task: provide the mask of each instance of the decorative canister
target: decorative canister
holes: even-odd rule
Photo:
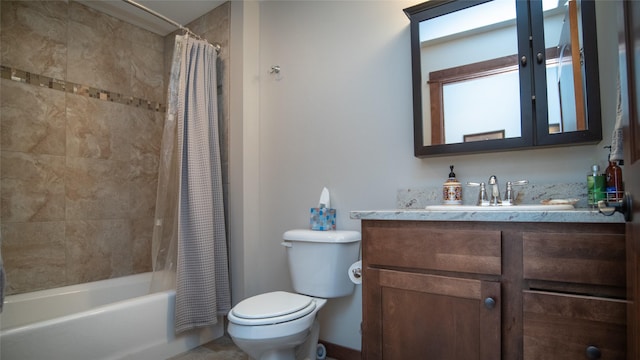
[[[462,187],[460,182],[456,179],[456,175],[453,171],[454,166],[452,164],[450,167],[450,172],[449,176],[447,180],[443,185],[443,204],[448,205],[462,205]]]

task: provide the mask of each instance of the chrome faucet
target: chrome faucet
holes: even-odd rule
[[[488,185],[489,189],[488,191],[489,195],[489,205],[495,206],[503,204],[501,199],[499,190],[497,177],[495,175],[491,175],[488,181]]]
[[[506,190],[504,199],[501,199],[500,194],[497,177],[493,174],[489,179],[486,188],[484,182],[480,183],[472,182],[467,183],[468,186],[479,186],[480,188],[477,204],[479,206],[497,206],[501,205],[506,206],[511,205],[515,205],[516,195],[514,195],[513,186],[528,184],[528,180],[510,181],[506,182]]]

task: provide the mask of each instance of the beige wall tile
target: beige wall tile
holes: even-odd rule
[[[3,223],[45,221],[52,221],[63,220],[65,207],[64,196],[64,157],[60,156],[44,155],[2,151],[0,164],[2,168],[0,190],[2,201],[1,217]]]
[[[150,40],[155,37],[160,38],[159,36],[116,18],[93,9],[72,0],[69,4],[69,20],[89,27],[97,34],[103,35],[100,37],[112,37],[130,41],[134,39],[141,43],[147,42],[145,46],[152,47],[157,43],[158,39]]]
[[[66,228],[67,276],[69,284],[82,283],[131,274],[132,245],[130,225],[128,220],[110,220],[66,221]]]
[[[115,219],[127,217],[129,208],[129,194],[128,177],[129,167],[127,162],[107,160],[75,158],[67,157],[65,177],[66,193],[66,221],[75,220],[102,219]]]
[[[0,96],[2,100],[0,106],[1,150],[57,155],[65,155],[65,94],[60,91],[35,86],[5,79],[0,79]]]
[[[66,1],[1,1],[0,41],[2,45],[1,52],[1,60],[3,65],[17,68],[27,71],[60,79],[65,79],[66,75],[67,27],[67,9],[68,5]]]
[[[129,120],[131,137],[130,141],[132,150],[130,162],[131,168],[129,181],[130,187],[130,218],[153,218],[155,211],[158,177],[159,157],[164,119],[164,113],[154,112],[142,109],[133,109],[129,113]]]
[[[153,217],[155,213],[157,186],[157,173],[155,177],[151,174],[145,174],[129,182],[130,204],[127,215],[132,219]]]
[[[12,223],[3,223],[1,229],[3,237],[2,242],[2,251],[7,279],[7,293],[12,294],[41,289],[52,288],[66,285],[66,260],[64,244],[65,226],[63,220],[54,222]]]
[[[131,49],[129,44],[123,40],[115,37],[104,31],[106,27],[94,27],[74,21],[69,21],[69,36],[67,58],[68,67],[67,72],[67,80],[73,82],[92,86],[99,89],[124,94],[131,94],[131,61]]]
[[[147,272],[152,270],[151,262],[152,256],[151,247],[153,232],[153,226],[154,220],[152,216],[147,218],[140,218],[131,220],[132,238],[132,262],[133,272],[136,273]]]
[[[130,41],[131,53],[131,77],[130,81],[131,87],[127,92],[137,97],[161,103],[165,103],[164,81],[163,76],[164,58],[162,50],[154,50],[148,47],[137,45],[139,44]]]
[[[128,141],[130,143],[131,151],[129,159],[133,161],[135,165],[140,167],[140,172],[151,173],[156,173],[158,168],[158,159],[160,152],[164,126],[165,113],[151,111],[139,108],[130,107],[126,109],[127,115],[126,121]]]
[[[130,159],[131,148],[130,139],[136,135],[131,133],[128,111],[133,111],[131,106],[99,100],[79,95],[67,94],[67,109],[66,132],[67,156],[76,157],[126,161]]]
[[[131,42],[134,47],[145,47],[152,51],[162,54],[164,50],[164,38],[156,34],[133,25],[125,23],[120,32],[117,36]]]

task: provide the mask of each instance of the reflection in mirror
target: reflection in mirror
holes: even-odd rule
[[[513,55],[466,65],[459,66],[429,73],[429,90],[431,105],[431,144],[447,144],[465,142],[469,139],[475,141],[497,139],[493,137],[466,136],[473,134],[501,131],[508,138],[516,138],[521,136],[520,109],[520,98],[518,64],[517,56]]]
[[[502,132],[506,138],[521,137],[520,103],[517,55],[518,51],[515,0],[495,0],[419,22],[422,81],[423,86],[422,93],[424,126],[423,131],[424,145],[450,144],[471,141],[485,140],[485,137],[475,135]]]
[[[523,126],[532,126],[533,119],[524,119],[521,113],[519,69],[521,59],[518,48],[518,25],[516,21],[516,0],[494,0],[439,16],[429,17],[419,23],[422,117],[422,134],[423,146],[514,138],[522,137]],[[584,70],[582,58],[582,32],[579,0],[542,0],[545,54],[538,58],[546,64],[548,134],[556,134],[587,129]],[[530,59],[531,63],[539,59]]]
[[[580,14],[580,1],[569,1],[558,16],[545,15],[544,23],[545,35],[548,39],[547,43],[551,46],[555,45],[558,51],[558,60],[551,66],[547,62],[547,87],[549,103],[553,101],[557,108],[549,109],[549,134],[557,133],[586,130],[586,111],[584,97],[584,83],[583,78],[584,68],[582,58],[582,31],[579,20]],[[563,21],[559,21],[561,15]]]
[[[453,143],[517,137],[521,137],[518,77],[517,71],[510,71],[488,76],[445,84],[442,88],[443,112],[447,118],[447,123],[444,134],[444,143]],[[469,122],[469,109],[475,109],[472,115],[481,121]],[[461,100],[465,100],[465,106],[460,106]]]

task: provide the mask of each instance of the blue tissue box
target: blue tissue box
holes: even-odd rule
[[[332,230],[336,230],[336,209],[328,208],[311,208],[310,215],[310,226],[311,230],[327,231]]]

